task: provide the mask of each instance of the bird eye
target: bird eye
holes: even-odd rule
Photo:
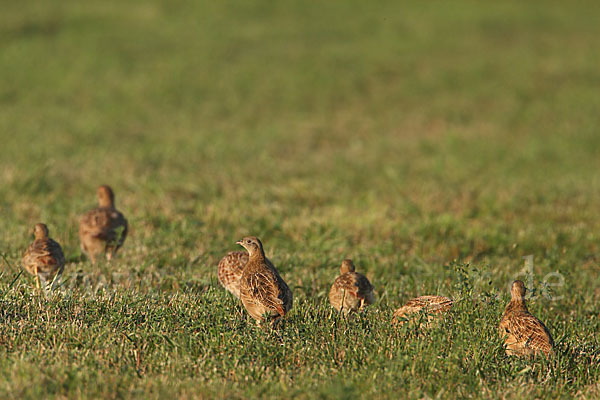
[[[248,239],[247,242],[249,244],[251,244],[251,240]]]

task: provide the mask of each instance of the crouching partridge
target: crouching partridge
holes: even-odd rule
[[[419,326],[421,328],[426,328],[430,326],[435,319],[440,317],[453,306],[453,300],[447,297],[441,296],[424,295],[412,299],[396,310],[393,316],[393,325],[401,325],[407,322],[421,322]],[[424,320],[420,320],[422,316],[425,316]]]

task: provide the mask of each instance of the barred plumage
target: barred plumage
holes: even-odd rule
[[[526,305],[525,298],[526,289],[522,281],[518,280],[513,282],[511,289],[511,300],[506,307],[499,325],[499,334],[504,340],[507,355],[534,356],[538,355],[542,353],[548,356],[553,354],[554,341],[549,331],[543,323],[529,312]]]
[[[218,280],[221,285],[236,297],[240,298],[240,281],[243,270],[247,263],[249,258],[248,253],[243,251],[232,251],[221,259],[218,265]]]
[[[128,232],[128,223],[122,213],[115,209],[114,204],[114,195],[112,190],[108,185],[103,185],[99,187],[97,192],[99,207],[89,211],[80,218],[79,233],[82,250],[94,264],[100,254],[105,253],[109,261],[115,256],[118,250],[123,244]]]
[[[439,318],[444,313],[451,309],[453,305],[453,300],[447,297],[441,296],[424,295],[412,299],[394,312],[393,319],[393,325],[401,325],[407,322],[419,322],[423,313],[426,317],[426,321],[420,323],[420,328],[425,328],[429,326],[435,318]]]
[[[52,283],[52,290],[56,287],[63,272],[65,263],[64,255],[61,246],[55,241],[49,237],[49,232],[47,226],[41,222],[35,225],[34,231],[35,239],[25,252],[22,258],[22,264],[23,268],[36,277],[37,285],[41,283],[44,288],[50,283]]]
[[[329,292],[329,299],[330,303],[336,310],[348,313],[352,312],[356,312],[375,302],[374,288],[366,277],[359,273],[355,272],[355,267],[351,259],[344,259],[340,268],[340,274],[335,280]]]
[[[293,294],[285,282],[281,277],[273,265],[265,256],[262,244],[258,238],[254,237],[246,237],[236,243],[243,246],[248,251],[249,257],[248,261],[243,270],[240,282],[240,298],[245,308],[252,317],[259,323],[266,320],[277,322],[288,313],[292,306],[293,300]]]

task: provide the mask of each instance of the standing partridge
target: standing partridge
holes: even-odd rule
[[[221,259],[218,265],[218,280],[220,284],[237,298],[240,298],[240,280],[242,276],[243,269],[247,264],[249,257],[248,253],[244,251],[232,251]]]
[[[97,193],[99,207],[91,210],[86,213],[80,218],[79,233],[82,250],[94,264],[100,254],[106,253],[106,258],[110,261],[124,242],[128,231],[128,223],[122,213],[115,209],[114,204],[114,195],[112,190],[108,185],[103,185],[98,188]]]
[[[35,224],[34,232],[35,240],[27,249],[22,258],[22,262],[23,268],[36,277],[37,286],[40,287],[40,280],[44,289],[47,289],[48,284],[52,284],[51,290],[55,288],[64,269],[65,261],[64,255],[61,246],[55,241],[48,236],[49,232],[47,226],[42,223]]]
[[[359,273],[355,272],[355,267],[351,259],[344,259],[340,268],[340,274],[335,280],[329,292],[329,300],[332,306],[338,311],[347,313],[356,312],[375,302],[374,288],[366,277]]]
[[[248,252],[249,257],[246,265],[243,270],[239,286],[240,288],[240,298],[244,307],[250,315],[259,324],[266,320],[271,321],[275,324],[288,313],[292,306],[293,300],[293,296],[291,291],[288,286],[279,274],[271,262],[266,258],[261,241],[256,237],[251,237],[242,238],[237,243],[244,247]]]
[[[394,312],[393,319],[393,325],[401,325],[406,322],[413,321],[418,322],[420,319],[420,313],[425,313],[426,317],[426,320],[422,321],[419,328],[425,328],[429,326],[435,318],[441,317],[446,312],[453,306],[453,300],[447,297],[441,296],[424,295],[412,299]]]
[[[525,300],[526,289],[522,281],[517,280],[512,283],[511,290],[511,300],[506,307],[499,325],[499,331],[500,337],[504,339],[504,344],[507,355],[531,356],[535,356],[541,353],[547,356],[553,354],[554,340],[545,325],[528,311]]]

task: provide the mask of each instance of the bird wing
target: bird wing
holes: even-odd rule
[[[350,295],[355,297],[359,297],[360,293],[360,284],[357,280],[355,274],[356,273],[348,272],[337,277],[333,283],[333,287],[336,292],[344,291],[346,295]]]
[[[280,297],[280,288],[277,277],[270,269],[265,269],[253,272],[242,276],[244,291],[243,295],[251,300],[260,304],[268,309],[275,310],[281,315],[284,316],[283,301]]]
[[[278,272],[278,271],[269,259],[265,257],[265,261],[270,270],[273,272],[277,281],[279,290],[279,298],[282,302],[284,306],[286,312],[290,310],[292,306],[293,302],[293,294],[286,282],[283,279]]]
[[[433,318],[434,315],[442,313],[449,310],[453,304],[453,300],[443,296],[436,296],[427,295],[421,296],[409,300],[401,307],[394,312],[394,320],[402,323],[403,319],[407,319],[410,314],[421,312],[421,310],[425,311],[429,318]]]
[[[517,312],[508,317],[503,327],[509,331],[515,338],[518,342],[522,342],[531,348],[544,348],[549,345],[551,346],[554,344],[550,333],[544,324],[534,316],[528,312]]]
[[[31,271],[33,266],[37,266],[38,270],[44,271],[46,269],[56,266],[60,267],[64,265],[65,261],[64,255],[61,247],[57,242],[52,239],[43,239],[39,240],[35,240],[27,249],[22,259],[23,266],[27,269]]]
[[[357,272],[353,273],[354,277],[354,285],[357,289],[356,291],[357,297],[362,298],[366,298],[369,294],[373,292],[373,287],[368,279],[363,275]]]
[[[230,252],[224,257],[220,261],[218,265],[217,276],[220,284],[233,293],[239,298],[239,282],[243,273],[243,269],[247,264],[249,257],[247,252],[239,252]]]
[[[65,261],[65,259],[63,251],[61,247],[57,242],[52,239],[48,239],[47,244],[47,250],[52,256],[55,260],[57,265],[64,265]]]
[[[111,225],[111,220],[109,210],[105,208],[96,208],[83,215],[80,222],[80,229],[83,233],[91,235],[91,236],[106,240],[106,237]]]
[[[101,207],[89,211],[80,219],[80,231],[85,234],[89,235],[102,240],[109,241],[117,240],[119,244],[122,244],[127,234],[128,225],[127,221],[119,211],[108,208]]]
[[[237,251],[235,252],[230,252],[224,257],[220,261],[218,265],[218,271],[224,270],[234,272],[238,272],[238,270],[241,275],[243,268],[247,263],[249,258],[248,252]]]

